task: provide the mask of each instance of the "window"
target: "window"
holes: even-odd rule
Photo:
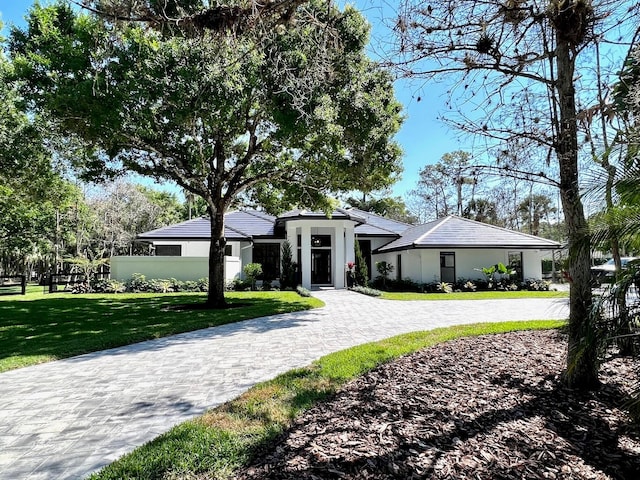
[[[181,251],[182,245],[155,245],[155,256],[181,256]]]
[[[455,253],[451,252],[440,252],[440,281],[448,283],[454,283],[456,278],[455,271]]]
[[[225,256],[232,256],[232,246],[230,245],[226,245],[225,248]]]
[[[402,280],[402,255],[398,253],[396,261],[397,268],[396,271],[396,278],[398,281]]]
[[[253,247],[253,263],[258,263],[262,265],[263,275],[258,278],[265,280],[274,280],[280,277],[280,244],[276,243],[255,243]]]
[[[515,279],[519,281],[523,281],[522,256],[522,252],[508,252],[508,265],[510,269],[515,271]]]

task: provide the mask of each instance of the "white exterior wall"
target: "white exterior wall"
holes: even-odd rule
[[[523,279],[542,279],[542,259],[549,255],[550,251],[529,250],[523,252]]]
[[[196,280],[203,278],[208,278],[208,257],[147,256],[113,256],[111,260],[111,278],[121,281],[128,281],[134,273],[144,274],[147,279],[165,279],[174,278],[181,281]],[[236,257],[225,257],[225,278],[230,281],[239,276],[241,269],[240,259]]]
[[[373,279],[378,275],[374,264],[379,261],[386,261],[395,267],[389,278],[394,278],[397,270],[397,257],[398,253],[402,255],[402,279],[408,278],[418,283],[440,282],[440,252],[453,252],[455,256],[455,272],[456,278],[473,279],[483,279],[482,268],[489,267],[498,263],[508,264],[508,252],[521,252],[517,250],[489,249],[411,249],[400,252],[393,252],[372,255]],[[542,278],[541,260],[548,252],[536,250],[522,250],[523,279],[538,279]]]
[[[210,242],[208,241],[153,241],[154,246],[161,245],[181,245],[181,257],[201,257],[206,256],[207,258],[209,254],[209,250]]]

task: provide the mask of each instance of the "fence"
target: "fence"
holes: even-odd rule
[[[19,294],[26,295],[26,276],[22,275],[0,275],[0,294],[5,295],[15,294]]]

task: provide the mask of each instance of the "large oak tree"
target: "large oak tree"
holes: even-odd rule
[[[158,179],[171,179],[186,191],[204,199],[211,222],[209,306],[224,307],[224,214],[239,194],[266,183],[297,197],[301,206],[326,203],[326,193],[351,190],[364,184],[373,189],[387,186],[400,167],[399,149],[392,138],[401,123],[400,106],[394,97],[391,76],[365,56],[369,28],[360,14],[350,7],[341,12],[321,2],[310,2],[294,24],[244,35],[219,35],[206,30],[196,35],[160,31],[141,23],[110,23],[102,17],[78,13],[63,2],[48,8],[35,6],[28,17],[28,29],[12,31],[10,49],[13,63],[24,84],[23,92],[35,110],[47,111],[63,131],[81,137],[95,153],[83,169],[94,176],[119,171],[131,171]]]

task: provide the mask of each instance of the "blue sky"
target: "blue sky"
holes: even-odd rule
[[[460,142],[456,137],[456,133],[450,130],[436,119],[445,109],[445,89],[438,85],[430,85],[426,88],[420,88],[420,84],[413,84],[406,80],[398,80],[395,85],[397,98],[404,105],[405,123],[396,138],[404,152],[404,172],[401,179],[393,188],[393,194],[406,198],[406,193],[415,187],[419,170],[422,166],[436,162],[446,153],[461,149],[471,150],[468,146]],[[393,15],[392,8],[378,6],[385,4],[384,0],[351,0],[368,19],[373,26],[372,39],[372,51],[376,50],[379,39],[387,33],[382,21],[383,17]],[[24,24],[23,18],[35,0],[0,0],[0,18],[6,24]],[[40,4],[48,4],[48,0],[40,0]],[[3,34],[7,32],[6,25]],[[419,96],[421,101],[416,101]]]

